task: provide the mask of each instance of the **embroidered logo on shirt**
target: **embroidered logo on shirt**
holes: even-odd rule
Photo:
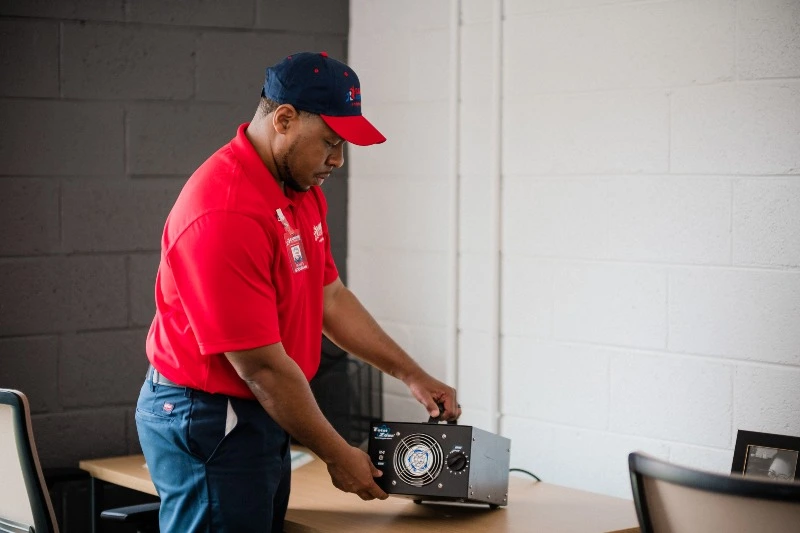
[[[317,242],[322,242],[324,241],[324,237],[321,222],[316,225],[313,228],[314,237]]]
[[[170,413],[172,412],[174,408],[174,404],[173,404],[166,402],[165,402],[162,409],[163,409],[164,412],[169,414]]]

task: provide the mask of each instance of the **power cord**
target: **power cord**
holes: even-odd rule
[[[526,470],[519,468],[511,468],[510,467],[509,472],[518,472],[526,474],[532,477],[538,481],[542,480],[536,475]]]

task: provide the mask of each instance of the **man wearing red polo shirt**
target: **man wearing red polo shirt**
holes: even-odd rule
[[[344,142],[367,146],[386,140],[362,115],[360,82],[352,69],[324,54],[298,53],[268,69],[258,111],[250,124],[241,125],[235,138],[205,161],[186,183],[167,220],[162,239],[162,251],[156,286],[156,313],[147,340],[147,353],[151,366],[137,404],[136,421],[143,452],[161,500],[160,525],[162,533],[281,531],[288,501],[290,476],[289,434],[306,444],[326,463],[334,486],[367,500],[387,497],[372,478],[380,474],[364,452],[346,443],[323,417],[308,386],[320,362],[321,332],[344,349],[404,382],[432,416],[455,420],[460,414],[455,390],[430,376],[382,330],[340,279],[331,255],[326,217],[327,205],[319,186],[343,161]]]

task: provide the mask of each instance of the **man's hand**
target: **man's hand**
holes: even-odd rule
[[[422,370],[420,369],[404,379],[405,384],[409,387],[411,393],[426,409],[432,418],[439,418],[442,420],[457,420],[461,414],[461,409],[457,401],[455,389],[437,380]],[[438,404],[444,405],[444,413],[440,413]]]
[[[389,497],[375,482],[373,478],[382,476],[382,472],[373,465],[368,455],[359,449],[352,446],[342,452],[338,457],[327,464],[328,471],[335,487],[345,492],[357,494],[363,500],[371,500],[377,498],[382,500]]]

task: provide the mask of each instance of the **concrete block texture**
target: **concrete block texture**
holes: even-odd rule
[[[492,3],[481,0],[463,0],[460,2],[461,10],[460,15],[462,24],[474,24],[472,23],[491,21],[493,14],[493,10]]]
[[[745,179],[734,181],[733,194],[733,263],[739,265],[755,265],[779,267],[800,267],[800,181],[796,178],[779,179]]]
[[[343,33],[328,33],[315,34],[313,37],[314,46],[310,51],[319,52],[326,52],[333,58],[343,62],[348,63],[348,35],[343,27]],[[357,73],[360,72],[358,65],[354,65]]]
[[[59,97],[59,30],[58,23],[53,21],[31,21],[15,19],[1,19],[0,24],[0,78],[4,79],[0,87],[0,96],[55,97]]]
[[[75,20],[123,21],[125,17],[125,0],[93,0],[89,2],[82,0],[6,0],[0,6],[0,15]]]
[[[591,263],[563,263],[555,270],[554,289],[554,338],[558,340],[584,342],[643,348],[665,348],[667,328],[667,274],[663,268],[639,265]]]
[[[629,261],[651,261],[677,263],[728,264],[730,260],[731,240],[731,179],[704,176],[684,177],[673,176],[645,177],[632,177],[611,178],[608,182],[607,196],[602,203],[608,214],[608,258]]]
[[[495,423],[495,415],[489,413],[486,409],[466,407],[465,408],[462,402],[462,414],[459,419],[458,423],[462,425],[468,425],[492,432],[496,432]]]
[[[709,0],[701,2],[684,0],[669,2],[633,3],[576,11],[543,13],[536,16],[515,16],[507,19],[504,28],[504,89],[509,97],[517,99],[531,93],[598,90],[644,87],[671,87],[733,80],[735,69],[735,0]]]
[[[417,325],[444,326],[448,315],[447,306],[448,285],[450,277],[446,254],[439,252],[429,252],[398,250],[368,250],[351,247],[348,262],[348,277],[351,287],[365,306],[377,319],[394,321]]]
[[[460,106],[460,126],[458,151],[460,176],[462,180],[473,179],[479,174],[488,184],[490,175],[499,171],[493,155],[498,148],[494,148],[497,142],[494,138],[489,123],[485,106],[465,103]]]
[[[171,175],[190,176],[196,168],[221,147],[235,137],[239,125],[250,120],[257,109],[258,97],[254,96],[252,105],[210,104],[130,104],[126,110],[127,148],[127,172],[136,175]]]
[[[363,33],[351,33],[348,40],[348,49],[349,64],[358,73],[362,91],[362,102],[365,107],[364,113],[376,104],[407,102],[411,99],[411,73],[410,42],[412,38],[409,33],[387,28],[385,34],[379,35]]]
[[[361,248],[392,249],[405,249],[421,251],[439,251],[447,240],[451,226],[450,213],[455,203],[453,192],[443,180],[433,182],[409,176],[405,179],[373,177],[350,179],[349,239],[353,246]]]
[[[328,205],[327,221],[331,245],[331,251],[342,281],[347,285],[347,275],[346,268],[348,249],[348,204],[349,200],[348,193],[348,172],[347,167],[335,171],[332,179],[328,179],[323,189]]]
[[[488,332],[496,318],[497,307],[500,303],[495,301],[497,297],[500,272],[499,258],[487,254],[467,253],[461,253],[459,257],[458,294],[458,321],[459,329],[467,329]]]
[[[705,269],[701,270],[675,268],[669,271],[669,333],[668,350],[678,352],[714,355],[748,360],[800,365],[800,308],[797,304],[800,299],[800,272],[777,272],[754,270]]]
[[[61,53],[61,80],[63,96],[71,98],[122,99],[171,99],[186,100],[194,94],[194,59],[196,34],[179,29],[165,29],[153,27],[130,27],[99,24],[64,23]]]
[[[737,57],[737,70],[740,79],[800,77],[800,4],[795,0],[739,0],[737,4],[738,18]]]
[[[400,396],[388,393],[384,393],[383,398],[383,408],[384,420],[389,421],[416,422],[428,422],[429,416],[425,409],[419,402],[407,395]]]
[[[540,341],[520,336],[505,336],[502,341],[502,412],[509,416],[519,416],[541,421],[599,430],[607,429],[609,418],[609,360],[614,351],[601,348],[585,346],[572,346]]]
[[[127,450],[126,453],[130,455],[138,454],[142,454],[141,445],[138,436],[135,420],[135,404],[132,408],[127,411],[126,422]]]
[[[601,258],[607,255],[608,240],[609,196],[607,179],[597,178],[565,179],[508,178],[503,181],[502,225],[503,229],[502,246],[504,253],[536,256]]]
[[[444,356],[449,339],[447,330],[440,326],[431,326],[427,325],[403,323],[393,321],[379,320],[381,327],[430,374],[440,380],[446,380],[446,372]],[[399,395],[410,395],[409,389],[403,382],[384,373],[383,378],[384,392]]]
[[[265,79],[265,69],[281,60],[287,55],[297,51],[314,49],[315,37],[309,34],[234,32],[217,32],[202,32],[197,44],[196,95],[197,100],[232,102],[253,107],[258,101]]]
[[[735,392],[733,430],[745,430],[796,436],[800,438],[800,419],[797,415],[800,410],[800,395],[797,388],[800,383],[800,368],[789,368],[782,366],[738,365],[735,374],[734,386]]]
[[[464,410],[477,411],[488,409],[494,399],[490,397],[494,390],[489,380],[498,380],[499,376],[494,375],[495,363],[491,358],[493,353],[499,353],[499,347],[497,339],[488,333],[461,327],[458,334],[458,365],[457,388],[459,402]],[[461,419],[459,423],[467,423]]]
[[[800,174],[800,82],[776,82],[771,83],[724,85],[676,90],[671,96],[671,136],[670,163],[672,173],[735,174]]]
[[[669,461],[674,463],[692,468],[714,472],[723,475],[729,475],[731,470],[733,451],[732,447],[715,448],[670,442],[670,450]]]
[[[552,338],[554,314],[554,273],[563,266],[549,260],[508,255],[504,255],[501,268],[501,329],[504,334],[546,339]]]
[[[605,7],[610,8],[620,4],[628,5],[633,4],[653,3],[651,0],[537,0],[535,3],[528,0],[504,0],[504,13],[506,16],[513,15],[574,10],[580,10]]]
[[[269,2],[256,1],[256,27],[289,32],[315,33],[319,32],[336,33],[346,33],[349,20],[349,0],[281,0]]]
[[[80,460],[127,454],[127,434],[126,416],[128,409],[121,407],[110,407],[98,409],[37,415],[32,416],[32,425],[42,468],[76,467]]]
[[[115,405],[130,406],[135,405],[139,390],[143,384],[148,364],[145,352],[146,329],[131,329],[117,331],[87,332],[64,335],[61,339],[61,351],[59,359],[59,395],[63,406],[69,408],[106,407]]]
[[[128,261],[128,281],[130,305],[130,318],[133,326],[149,327],[153,320],[155,313],[155,283],[160,260],[160,253],[142,253],[129,256]]]
[[[57,252],[60,248],[59,193],[59,184],[57,180],[29,178],[18,179],[7,178],[0,180],[0,255],[10,256],[33,255]]]
[[[620,353],[612,356],[610,362],[610,374],[609,427],[611,431],[672,441],[717,447],[729,446],[731,435],[733,380],[734,368],[732,364],[668,355],[651,355],[640,353]]]
[[[410,98],[411,102],[419,102],[438,101],[445,105],[448,98],[453,92],[452,86],[455,74],[451,66],[450,41],[450,29],[437,29],[417,32],[411,36],[409,51],[410,55],[412,75],[409,80]]]
[[[461,102],[470,106],[488,124],[490,118],[479,112],[486,109],[488,103],[492,101],[492,92],[495,81],[494,75],[493,28],[491,22],[484,22],[460,26],[459,75],[460,80],[459,93]],[[486,6],[492,6],[487,1]]]
[[[205,0],[201,2],[194,2],[190,6],[179,0],[136,0],[126,3],[128,20],[132,22],[153,23],[176,26],[198,26],[221,27],[252,28],[254,24],[256,4],[264,2],[257,0]]]
[[[495,185],[487,174],[469,174],[459,174],[458,199],[458,227],[459,249],[460,253],[473,253],[494,254],[500,244],[499,223],[496,219],[494,203],[494,198],[500,194],[499,185]]]
[[[526,469],[550,483],[631,499],[631,489],[628,465],[628,453],[638,450],[667,460],[669,454],[669,445],[660,441],[643,437],[559,425],[536,421],[524,417],[504,416],[502,420],[501,433],[512,440],[510,466]]]
[[[63,248],[65,252],[87,252],[159,250],[165,220],[184,183],[183,179],[166,180],[118,181],[94,180],[70,180],[63,184],[61,201]]]
[[[604,93],[534,95],[526,99],[504,97],[503,104],[502,153],[504,174],[514,176],[574,174],[647,173],[667,173],[669,158],[669,103],[667,94],[661,91],[638,90]],[[505,69],[504,89],[515,84],[512,73]]]
[[[34,259],[0,259],[0,336],[52,333],[89,329],[126,327],[128,320],[127,297],[124,256],[69,256]]]
[[[350,21],[351,35],[361,34],[380,35],[384,34],[388,31],[398,31],[411,32],[419,30],[439,29],[448,27],[450,20],[450,2],[431,2],[427,0],[405,0],[401,2],[365,0],[350,0]],[[351,49],[351,57],[355,57],[355,50]],[[321,3],[325,0],[314,0]]]
[[[411,175],[431,181],[448,181],[451,171],[454,146],[450,146],[454,141],[450,133],[450,108],[440,102],[430,102],[412,103],[408,102],[395,104],[366,104],[362,112],[387,138],[387,142],[366,148],[356,146],[353,150],[369,150],[362,155],[352,157],[350,165],[350,178],[354,179],[368,177],[395,177],[406,179]]]
[[[120,174],[123,169],[123,113],[120,105],[110,103],[33,100],[0,100],[0,123],[5,125],[0,130],[0,175],[37,175],[53,176],[76,175],[103,175]],[[56,123],[59,127],[50,127]]]
[[[59,344],[58,337],[54,336],[36,336],[34,337],[12,337],[0,339],[0,374],[3,388],[9,388],[21,391],[28,397],[32,414],[55,411],[60,409],[57,384]]]

